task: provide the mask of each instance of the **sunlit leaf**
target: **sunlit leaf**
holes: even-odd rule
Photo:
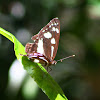
[[[28,73],[34,80],[43,91],[49,98],[51,100],[56,100],[54,99],[59,100],[67,100],[67,99],[62,90],[59,86],[52,78],[44,68],[44,67],[40,65],[42,64],[37,64],[32,62],[26,57],[21,56],[20,54],[26,54],[25,51],[25,47],[14,37],[16,36],[14,36],[10,33],[1,28],[0,29],[0,34],[1,34],[7,38],[12,42],[14,43],[14,48],[15,54],[17,58],[22,64]]]

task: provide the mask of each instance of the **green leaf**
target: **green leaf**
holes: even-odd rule
[[[25,52],[25,48],[15,37],[15,36],[1,28],[0,29],[0,34],[1,34],[7,38],[12,42],[14,43],[14,48],[15,54],[17,58],[22,64],[24,67],[24,68],[28,73],[34,80],[43,91],[48,97],[50,100],[68,100],[64,94],[61,88],[60,87],[52,78],[41,64],[32,62],[26,57],[24,56],[19,55],[22,54],[26,54]]]

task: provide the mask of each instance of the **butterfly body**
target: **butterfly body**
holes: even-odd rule
[[[27,54],[27,57],[33,62],[40,63],[45,67],[47,67],[53,64],[56,64],[57,62],[55,60],[51,61],[42,54],[40,53],[36,53],[35,52]]]
[[[60,34],[60,22],[58,18],[55,18],[53,19],[44,27],[40,30],[38,34],[34,35],[31,39],[33,40],[33,43],[27,43],[25,47],[25,51],[27,54],[26,56],[32,61],[37,63],[41,63],[45,68],[45,66],[47,67],[53,64],[56,64],[57,63],[54,59],[56,55],[58,47]]]

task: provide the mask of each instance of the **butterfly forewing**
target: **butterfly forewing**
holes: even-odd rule
[[[35,48],[34,51],[42,54],[46,57],[51,61],[54,60],[55,57],[57,52],[59,42],[60,32],[60,22],[58,18],[55,18],[51,20],[46,26],[42,28],[38,34],[32,37],[32,40],[35,42],[32,44],[36,46],[37,44],[37,51]]]

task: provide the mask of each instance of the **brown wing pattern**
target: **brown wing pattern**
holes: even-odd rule
[[[55,18],[51,20],[46,26],[41,29],[39,33],[33,36],[32,39],[34,42],[35,43],[27,43],[25,47],[25,52],[28,53],[36,52],[41,53],[45,56],[50,60],[52,60],[50,61],[54,60],[55,57],[57,52],[59,42],[60,32],[60,22],[58,18]]]
[[[37,48],[38,38],[38,34],[37,34],[33,36],[32,39],[33,41],[34,39],[34,43],[27,43],[25,47],[25,52],[28,53],[37,52]]]
[[[57,52],[59,42],[60,32],[60,22],[58,18],[55,18],[51,20],[46,26],[42,28],[38,34],[37,38],[38,36],[38,42],[37,41],[34,43],[38,43],[39,41],[39,40],[43,40],[43,54],[45,56],[50,60],[54,60],[55,57]],[[35,40],[33,38],[35,38],[35,36],[32,37],[32,40]],[[41,47],[42,45],[42,44],[40,45]]]
[[[25,47],[25,52],[28,53],[36,52],[37,50],[37,45],[34,43],[27,43]]]

